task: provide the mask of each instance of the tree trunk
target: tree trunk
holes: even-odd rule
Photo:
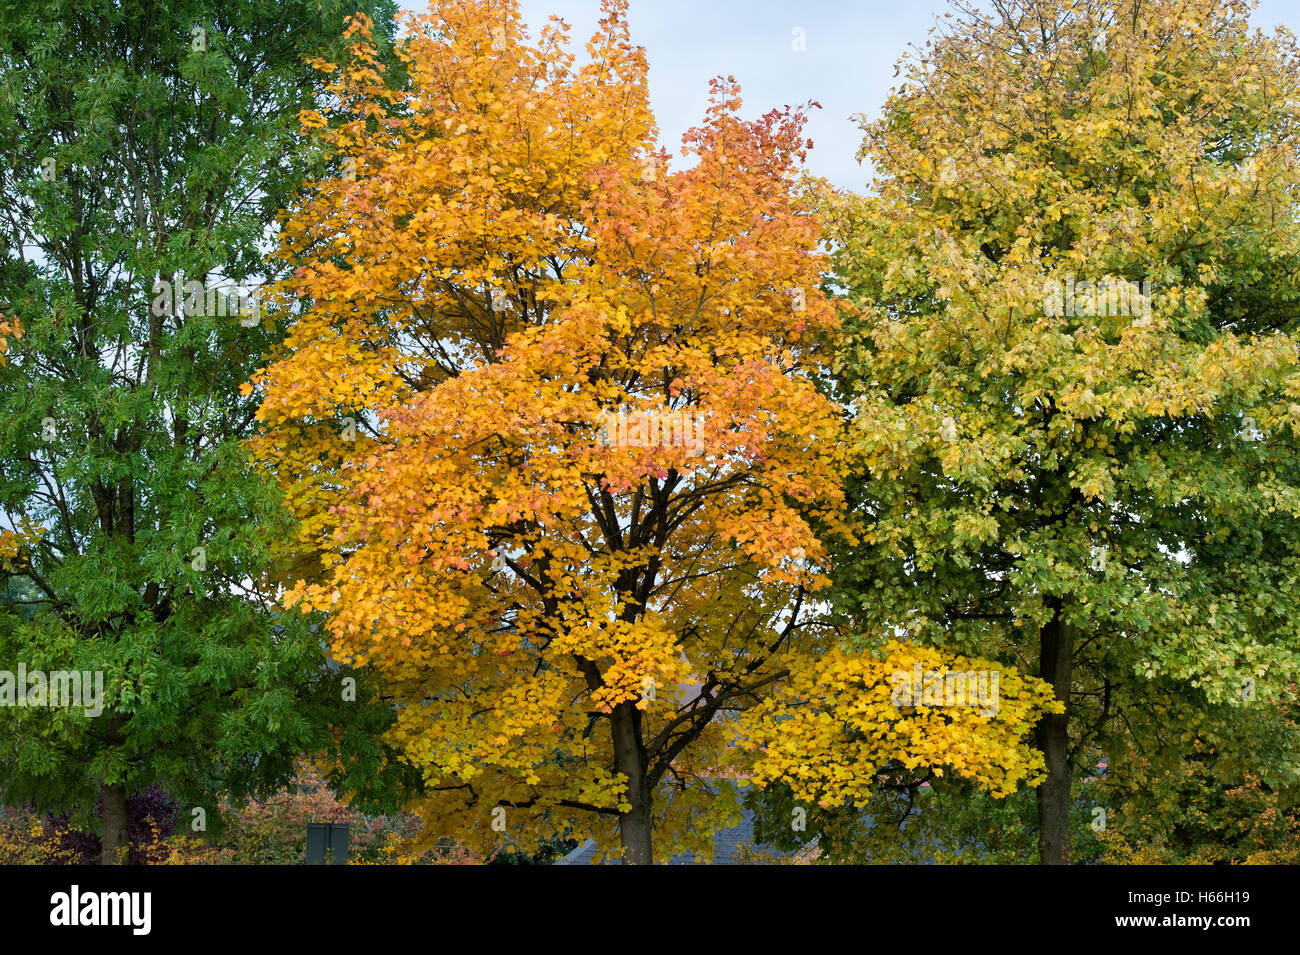
[[[1066,708],[1062,714],[1046,714],[1036,727],[1036,741],[1045,758],[1047,778],[1037,789],[1039,833],[1039,863],[1047,865],[1066,865],[1070,863],[1071,841],[1070,815],[1072,774],[1068,749],[1068,731],[1073,649],[1075,628],[1064,621],[1062,608],[1057,604],[1053,618],[1040,630],[1040,677],[1053,686],[1056,698],[1062,701]]]
[[[646,775],[646,757],[641,732],[641,711],[630,701],[617,705],[611,715],[611,722],[616,770],[627,778],[627,797],[632,809],[619,815],[620,840],[623,847],[625,864],[653,864],[651,821],[651,800]]]
[[[120,784],[110,785],[105,784],[102,790],[102,808],[101,813],[102,831],[101,842],[102,848],[101,865],[118,865],[126,863],[130,845],[129,832],[127,794],[124,786]]]

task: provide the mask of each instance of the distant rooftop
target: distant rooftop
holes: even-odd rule
[[[715,854],[712,864],[753,864],[775,861],[802,861],[815,856],[815,840],[796,853],[787,853],[768,846],[756,845],[754,841],[753,816],[750,811],[744,809],[741,821],[736,826],[718,831],[714,836]],[[588,840],[553,864],[558,865],[593,865],[597,851],[597,843],[593,840]],[[687,865],[700,864],[699,860],[691,853],[680,853],[668,860],[668,865]],[[608,859],[605,864],[621,865],[620,859]],[[755,850],[762,856],[756,857]]]

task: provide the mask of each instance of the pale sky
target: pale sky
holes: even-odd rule
[[[682,133],[703,118],[710,77],[731,74],[741,83],[745,115],[752,119],[772,108],[817,100],[823,108],[813,113],[806,133],[815,143],[808,159],[808,169],[842,187],[865,190],[868,174],[854,158],[862,137],[851,116],[860,112],[876,117],[893,85],[895,63],[911,44],[922,45],[937,16],[949,8],[944,0],[630,0],[629,16],[634,41],[647,48],[651,97],[664,145],[677,156]],[[533,37],[551,14],[557,14],[573,27],[573,38],[579,50],[593,30],[599,15],[599,0],[521,0],[522,12]],[[1265,29],[1281,24],[1300,31],[1300,0],[1262,0],[1253,20]],[[426,10],[423,0],[401,0],[403,8]],[[796,29],[803,30],[805,50],[793,50]]]

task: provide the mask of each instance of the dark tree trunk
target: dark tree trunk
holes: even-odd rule
[[[646,771],[646,757],[641,732],[641,712],[632,701],[618,704],[611,715],[611,721],[616,771],[626,776],[628,787],[627,797],[632,809],[619,815],[620,839],[623,847],[625,864],[653,864],[651,821],[651,800]]]
[[[102,847],[101,864],[106,865],[126,864],[129,848],[128,797],[124,786],[120,784],[103,786],[101,815],[102,829],[101,843]]]
[[[1037,789],[1037,801],[1039,828],[1039,863],[1047,865],[1065,865],[1070,863],[1071,837],[1070,821],[1072,772],[1068,749],[1068,733],[1074,628],[1064,621],[1062,608],[1058,604],[1052,619],[1040,630],[1040,677],[1053,686],[1056,698],[1065,704],[1065,713],[1045,715],[1036,727],[1036,741],[1045,758],[1047,778]]]

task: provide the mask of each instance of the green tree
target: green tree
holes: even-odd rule
[[[1295,766],[1300,763],[1300,734],[1296,730],[1295,699],[1268,704],[1262,715],[1257,707],[1238,707],[1225,714],[1185,705],[1160,727],[1161,745],[1141,746],[1141,738],[1128,741],[1128,750],[1117,748],[1115,766],[1107,769],[1102,800],[1107,809],[1107,861],[1135,863],[1287,863],[1300,862],[1300,781],[1296,780]]]
[[[35,799],[42,808],[93,810],[98,795],[105,861],[119,860],[126,845],[126,798],[137,788],[160,781],[186,806],[214,806],[213,790],[245,791],[287,779],[297,754],[330,741],[327,712],[341,704],[339,673],[326,666],[319,629],[306,620],[277,616],[265,578],[271,542],[287,528],[276,494],[249,468],[240,442],[250,434],[256,404],[237,392],[280,334],[259,320],[249,286],[277,277],[264,271],[262,255],[274,241],[274,215],[319,161],[298,134],[297,112],[321,103],[323,94],[302,57],[330,53],[355,5],[330,0],[122,2],[10,0],[0,21],[0,311],[9,359],[0,373],[0,566],[12,599],[0,614],[0,667],[103,672],[103,699],[88,709],[8,706],[0,736],[0,784],[7,799]],[[390,0],[356,0],[391,29]]]
[[[995,0],[989,16],[963,9],[919,57],[904,62],[905,80],[878,121],[866,123],[863,150],[878,174],[871,196],[836,198],[837,280],[857,308],[845,325],[839,357],[840,384],[855,410],[859,479],[851,490],[862,543],[840,555],[839,609],[865,624],[1020,665],[1051,683],[1067,710],[1044,718],[1035,733],[1049,773],[1038,793],[1038,850],[1042,863],[1068,862],[1072,778],[1084,752],[1157,750],[1176,760],[1191,744],[1169,721],[1191,709],[1209,718],[1273,721],[1298,667],[1295,621],[1300,610],[1300,488],[1296,321],[1300,284],[1300,231],[1296,228],[1298,62],[1292,35],[1251,32],[1248,4],[1226,0]],[[1291,761],[1268,771],[1294,780],[1298,767]]]

